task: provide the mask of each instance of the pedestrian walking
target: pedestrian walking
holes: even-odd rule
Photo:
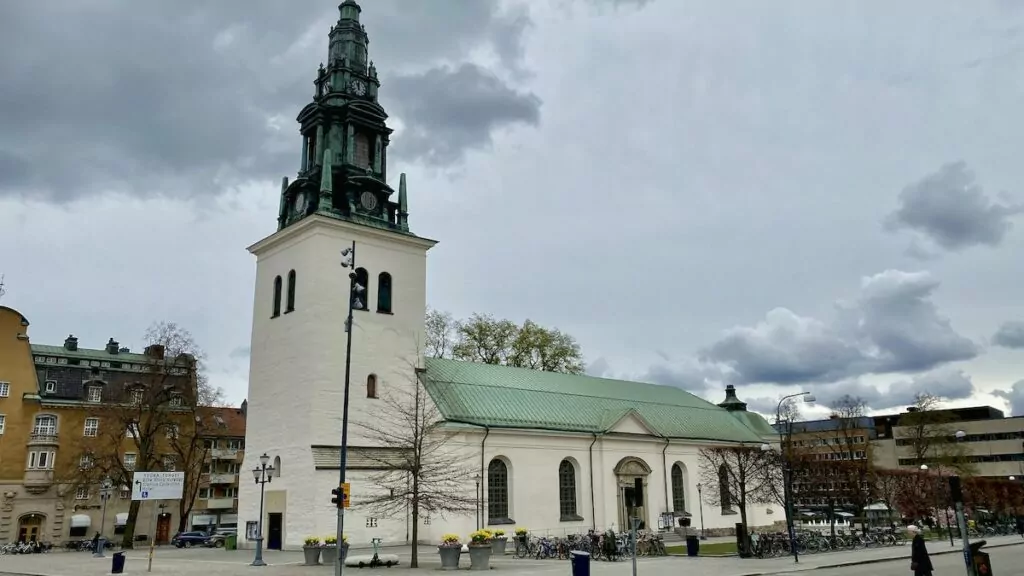
[[[915,576],[932,576],[933,568],[925,543],[923,536],[920,532],[920,528],[915,525],[910,525],[907,530],[913,535],[911,550],[911,569]]]

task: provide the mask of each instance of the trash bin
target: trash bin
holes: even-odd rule
[[[571,564],[572,576],[590,576],[590,554],[583,551],[571,551]]]
[[[224,545],[225,550],[237,550],[237,534],[228,534],[225,539],[225,547]]]
[[[111,574],[122,574],[124,570],[125,565],[126,557],[124,552],[116,552],[112,557],[112,563]]]
[[[989,554],[980,551],[981,548],[985,546],[987,542],[984,539],[978,542],[970,544],[970,549],[975,576],[992,576],[992,569]]]
[[[694,557],[698,556],[699,552],[699,538],[695,535],[688,535],[686,539],[687,557]]]

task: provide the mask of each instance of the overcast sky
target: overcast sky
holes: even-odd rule
[[[922,389],[942,395],[954,405],[987,404],[1024,415],[1023,163],[1024,135],[1024,3],[1011,1],[549,0],[363,0],[363,17],[394,129],[390,175],[408,172],[411,228],[441,242],[429,255],[428,304],[462,317],[477,311],[557,327],[578,337],[593,374],[678,385],[718,402],[731,381],[754,409],[773,410],[779,394],[812,389],[822,404],[852,391],[880,410],[903,407]],[[338,17],[336,0],[185,0],[155,1],[0,2],[0,273],[7,275],[3,300],[29,317],[33,342],[59,344],[71,332],[86,346],[101,347],[110,336],[135,349],[150,322],[169,319],[189,328],[208,353],[210,376],[237,403],[245,397],[255,260],[244,248],[275,230],[281,176],[294,177],[301,158],[295,115],[311,100],[317,65],[326,58],[328,28]]]

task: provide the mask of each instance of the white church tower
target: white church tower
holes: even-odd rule
[[[412,365],[419,365],[424,333],[426,252],[436,243],[410,233],[405,175],[400,176],[398,194],[387,184],[387,149],[391,131],[385,124],[387,115],[378,102],[379,81],[375,67],[367,58],[368,37],[359,22],[360,7],[352,0],[341,3],[339,20],[330,30],[328,59],[318,69],[313,100],[298,115],[303,144],[298,178],[282,185],[277,232],[248,248],[257,258],[245,453],[239,497],[240,543],[252,547],[250,524],[259,520],[260,486],[254,483],[251,471],[265,452],[276,469],[265,493],[263,523],[265,548],[298,548],[307,537],[334,535],[337,509],[331,504],[331,489],[338,486],[346,348],[345,322],[349,301],[350,268],[342,268],[342,250],[355,244],[355,265],[358,283],[366,287],[354,315],[351,362],[348,478],[354,494],[370,492],[362,462],[373,443],[352,421],[370,418],[384,407],[378,398],[384,388],[411,385]],[[388,541],[404,541],[407,522],[402,518],[376,519],[353,507],[346,513],[346,533],[352,542],[369,542],[369,532]]]

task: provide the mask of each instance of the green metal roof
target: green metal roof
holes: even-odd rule
[[[728,411],[676,387],[549,372],[487,364],[430,358],[426,360],[425,386],[445,419],[449,421],[499,428],[539,429],[596,433],[608,432],[623,416],[633,412],[657,435],[662,437],[734,442],[761,442],[760,430],[750,428],[750,422],[764,419],[753,413],[742,419],[733,417]],[[769,433],[773,432],[765,421]]]
[[[73,358],[108,361],[115,362],[125,362],[146,363],[150,361],[149,357],[143,354],[124,352],[120,352],[116,354],[112,354],[103,349],[92,349],[78,348],[77,350],[71,351],[62,346],[31,344],[31,349],[34,355],[44,355],[58,357]]]

